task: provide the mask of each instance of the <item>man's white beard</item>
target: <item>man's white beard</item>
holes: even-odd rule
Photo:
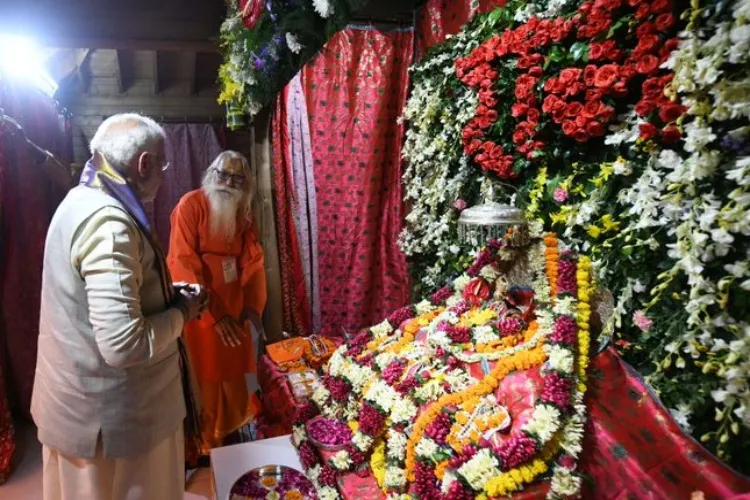
[[[234,239],[236,235],[238,210],[241,199],[242,193],[238,191],[227,188],[215,186],[204,186],[204,190],[208,198],[210,207],[209,222],[209,228],[212,236],[223,236],[229,240]]]

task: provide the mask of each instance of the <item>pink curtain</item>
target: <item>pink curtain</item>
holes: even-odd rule
[[[401,151],[404,128],[396,122],[405,104],[408,87],[408,69],[413,59],[413,32],[409,30],[382,32],[372,29],[348,28],[335,34],[320,54],[303,69],[302,77],[309,117],[317,208],[321,322],[324,335],[337,335],[376,323],[393,310],[409,302],[410,290],[405,257],[398,247],[397,240],[404,222]]]
[[[213,125],[209,124],[163,124],[167,136],[166,147],[166,158],[170,163],[170,167],[166,172],[157,197],[152,207],[147,207],[147,211],[151,212],[155,225],[156,231],[165,252],[168,252],[171,212],[184,194],[199,187],[203,174],[212,161],[223,151]]]

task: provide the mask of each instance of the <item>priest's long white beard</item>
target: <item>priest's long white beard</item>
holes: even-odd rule
[[[240,191],[223,188],[219,188],[212,186],[203,187],[209,200],[210,210],[209,227],[212,236],[224,236],[228,241],[236,237],[238,210],[242,195]]]

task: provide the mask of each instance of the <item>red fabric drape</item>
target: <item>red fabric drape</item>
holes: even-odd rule
[[[417,47],[418,57],[422,56],[429,48],[445,40],[445,36],[457,33],[465,23],[478,13],[484,13],[506,4],[506,0],[430,0],[418,11],[417,30]]]
[[[294,217],[294,205],[295,201],[290,146],[290,139],[287,126],[286,105],[287,92],[285,88],[276,100],[271,127],[273,154],[274,195],[278,252],[281,275],[283,310],[283,327],[286,332],[298,336],[308,336],[312,331],[310,305],[305,286],[305,280]]]
[[[28,145],[15,134],[10,140],[0,168],[3,181],[0,187],[0,214],[0,297],[2,305],[0,309],[0,363],[4,364],[7,395],[12,405],[28,416],[36,362],[42,267],[45,238],[48,226],[56,207],[65,196],[68,186],[62,186],[54,182],[42,166],[33,162]],[[69,122],[61,123],[54,102],[35,89],[6,82],[0,88],[0,107],[22,125],[27,138],[58,156],[63,163],[70,162],[71,142]]]
[[[404,129],[397,122],[407,98],[408,68],[413,59],[413,31],[384,32],[348,28],[335,34],[320,54],[302,70],[302,75],[309,115],[317,201],[319,235],[318,239],[322,332],[327,335],[340,335],[342,328],[349,332],[376,323],[393,310],[409,302],[410,292],[405,255],[398,249],[397,241],[403,222],[401,147]]]

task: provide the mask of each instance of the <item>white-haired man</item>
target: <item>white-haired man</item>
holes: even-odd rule
[[[165,260],[141,204],[155,198],[166,164],[164,160],[164,130],[152,120],[136,114],[122,114],[103,121],[91,142],[92,157],[83,170],[80,185],[70,191],[58,208],[50,224],[45,248],[37,367],[32,400],[32,412],[43,448],[43,488],[45,500],[90,499],[95,500],[128,499],[182,500],[184,493],[184,447],[183,422],[190,393],[180,367],[187,367],[180,335],[185,323],[198,316],[205,303],[205,295],[197,285],[173,288]]]
[[[254,352],[248,321],[255,327],[259,334],[263,334],[261,319],[266,300],[266,283],[263,252],[258,236],[252,210],[252,173],[250,164],[241,154],[226,150],[216,158],[206,171],[202,188],[186,194],[172,212],[170,246],[168,261],[171,272],[176,279],[201,284],[207,291],[209,299],[207,312],[187,325],[184,335],[202,394],[202,440],[189,450],[188,457],[195,460],[197,454],[205,456],[211,448],[221,445],[226,437],[249,423],[260,411],[259,401],[254,392],[249,391],[247,382],[256,371]]]

